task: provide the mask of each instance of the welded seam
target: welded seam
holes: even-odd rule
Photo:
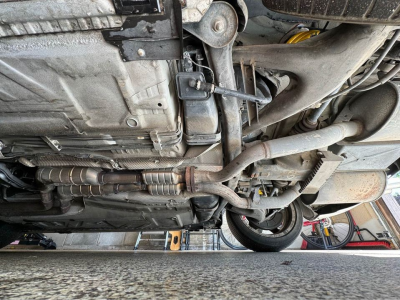
[[[268,142],[264,142],[262,143],[264,152],[264,158],[267,159],[271,157],[271,153],[270,146]]]

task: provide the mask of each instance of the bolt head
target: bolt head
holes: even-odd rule
[[[225,31],[225,25],[223,21],[219,20],[220,21],[216,21],[213,26],[213,30],[218,33],[223,33],[221,32]]]
[[[146,54],[144,49],[138,49],[138,51],[137,52],[140,57],[145,57]]]

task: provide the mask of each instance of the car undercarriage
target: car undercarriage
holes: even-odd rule
[[[397,3],[361,0],[345,3],[328,1],[160,0],[135,1],[127,0],[27,0],[0,0],[0,184],[2,192],[0,203],[0,242],[22,232],[42,232],[147,231],[219,228],[225,210],[231,231],[243,245],[256,251],[278,251],[288,246],[300,233],[303,217],[310,220],[345,211],[359,204],[376,200],[385,192],[387,178],[399,170],[400,146],[399,82],[396,74],[400,69],[399,17],[400,7]]]

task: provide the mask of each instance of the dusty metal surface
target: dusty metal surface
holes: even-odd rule
[[[355,96],[348,102],[341,113],[340,113],[335,122],[339,122],[342,120],[359,120],[365,124],[364,132],[360,136],[348,140],[352,141],[375,142],[399,141],[400,123],[400,89],[398,83],[393,83],[391,82]],[[375,109],[370,109],[372,107]]]
[[[119,14],[127,14],[125,15],[134,14],[153,14],[162,12],[162,1],[158,0],[137,1],[123,0],[113,0],[114,3],[116,8],[116,12]]]
[[[306,179],[311,172],[312,168],[317,162],[319,158],[316,154],[316,151],[303,153],[287,156],[273,160],[273,162],[269,161],[260,161],[255,163],[253,169],[251,169],[251,177],[256,178],[262,180],[274,180],[297,181],[301,181]]]
[[[1,15],[0,20],[0,37],[40,34],[92,30],[113,28],[121,26],[125,18],[115,14],[115,9],[112,0],[60,0],[56,1],[40,0],[31,0],[29,1],[7,1],[0,4]]]
[[[214,0],[187,0],[183,2],[185,5],[182,10],[182,19],[183,23],[191,23],[198,22],[201,20],[208,10],[213,1]]]
[[[241,130],[239,104],[238,99],[231,97],[225,97],[218,95],[216,95],[217,102],[222,111],[222,120],[226,125],[223,129],[222,135],[225,142],[224,146],[225,158],[226,163],[234,159],[241,151]],[[210,47],[206,49],[207,58],[215,73],[217,83],[228,88],[235,89],[236,85],[233,67],[226,67],[231,65],[232,58],[231,51],[232,45],[227,46],[227,47],[219,49]]]
[[[27,203],[25,206],[26,211],[24,212],[9,205],[2,205],[2,214],[0,220],[13,223],[24,223],[27,229],[38,230],[42,232],[103,232],[140,231],[171,230],[173,229],[180,230],[184,227],[196,223],[194,219],[194,214],[189,200],[193,195],[184,194],[173,196],[152,196],[147,192],[142,192],[124,192],[107,196],[96,196],[89,198],[84,198],[84,203],[77,201],[73,202],[69,211],[61,215],[58,206],[52,209],[47,211],[40,207],[40,203]],[[30,216],[25,216],[28,211]]]
[[[359,123],[353,122],[344,122],[346,123],[334,124],[314,132],[310,132],[281,138],[260,143],[248,148],[239,155],[220,172],[204,172],[196,170],[190,170],[194,178],[193,183],[204,182],[224,182],[230,180],[236,176],[251,164],[262,159],[271,159],[327,147],[344,139],[358,134],[361,127]]]
[[[376,26],[362,26],[345,24],[307,41],[294,45],[271,44],[267,45],[234,47],[233,58],[234,63],[254,64],[258,67],[282,71],[283,74],[287,74],[291,79],[291,89],[283,92],[276,97],[267,107],[260,111],[260,120],[242,130],[245,136],[259,132],[259,130],[284,119],[299,112],[322,99],[331,93],[360,67],[386,39],[393,28]]]
[[[0,102],[3,106],[0,110],[2,125],[0,131],[2,135],[18,134],[34,136],[38,135],[47,136],[61,135],[76,136],[75,140],[57,139],[61,145],[79,147],[79,139],[88,140],[82,134],[102,135],[102,138],[91,142],[93,146],[108,147],[129,142],[135,149],[138,145],[153,148],[155,142],[160,150],[180,143],[182,131],[178,118],[178,104],[174,95],[169,64],[165,61],[122,62],[117,48],[107,43],[100,32],[90,31],[88,32],[62,33],[54,35],[25,36],[21,38],[2,38],[0,58]],[[44,145],[43,141],[37,140],[38,145]],[[183,149],[174,148],[179,154]],[[129,135],[129,139],[120,136]]]
[[[238,27],[238,18],[234,8],[225,2],[214,2],[211,6],[207,13],[200,22],[196,23],[184,24],[183,28],[213,48],[221,48],[225,47],[233,41],[237,33]]]
[[[175,130],[177,109],[176,104],[170,92],[171,77],[167,62],[157,61],[123,63],[119,56],[118,49],[106,43],[100,32],[90,32],[64,33],[55,35],[28,36],[21,38],[11,38],[3,39],[0,48],[1,81],[0,85],[2,105],[0,112],[11,115],[18,112],[33,113],[43,113],[64,112],[73,121],[79,132],[95,132],[111,130],[128,131],[153,128]],[[130,118],[135,118],[138,123],[129,127],[125,121]],[[48,128],[50,136],[52,128]],[[73,46],[74,52],[70,51]]]
[[[309,176],[301,185],[300,193],[304,194],[316,194],[320,189],[332,175],[336,170],[343,160],[343,158],[328,151],[319,152],[321,158],[318,162]]]
[[[162,13],[139,15],[129,15],[119,30],[104,30],[103,35],[105,40],[119,48],[121,56],[124,61],[149,60],[176,60],[181,58],[183,53],[182,13],[180,0],[173,0],[163,3]]]
[[[219,213],[227,201],[237,207],[278,209],[291,203],[301,194],[298,181],[306,179],[306,192],[315,194],[334,171],[342,158],[335,160],[327,170],[324,164],[312,172],[313,162],[306,160],[307,152],[328,147],[347,138],[376,129],[370,121],[377,113],[378,128],[399,129],[397,120],[386,122],[388,115],[397,112],[398,97],[388,96],[394,105],[381,100],[377,110],[369,109],[358,122],[322,123],[320,130],[293,136],[290,130],[296,118],[309,115],[308,109],[343,84],[383,43],[393,28],[380,26],[341,25],[299,45],[272,44],[246,47],[240,40],[234,41],[238,33],[247,25],[247,11],[244,0],[210,1],[128,1],[85,0],[79,3],[75,0],[60,0],[53,6],[43,0],[7,1],[0,4],[8,8],[17,3],[25,3],[20,9],[9,13],[23,25],[13,27],[9,21],[0,20],[13,31],[0,39],[0,159],[7,159],[6,169],[12,174],[2,185],[5,191],[0,206],[0,221],[24,223],[26,230],[55,231],[125,231],[212,228],[218,227]],[[383,171],[336,176],[348,176],[348,180],[331,178],[335,196],[318,197],[316,204],[371,201],[378,197],[385,182]],[[209,93],[220,92],[214,98],[180,97],[184,104],[176,96],[175,74],[186,72],[204,72],[199,86],[209,84]],[[281,165],[269,168],[276,174],[266,174],[267,183],[261,181],[261,174],[247,173],[247,167],[264,159],[269,163],[282,156]],[[117,3],[118,13],[131,13],[118,28],[107,29],[111,23],[96,25],[104,16],[120,18],[109,6]],[[47,171],[36,177],[35,193],[27,194],[12,176],[30,183],[35,181],[35,167],[50,166]],[[244,96],[237,92],[233,63],[241,64]],[[268,80],[285,74],[291,78],[290,86],[281,93],[280,79]],[[298,153],[302,154],[294,158],[298,173],[289,179],[293,168],[285,157]],[[27,17],[26,2],[39,7],[38,11]],[[182,6],[186,9],[184,18],[200,18],[198,23],[182,22]],[[247,149],[243,153],[242,124],[247,121],[244,131]],[[256,136],[263,128],[281,121],[262,135]],[[246,105],[237,99],[254,101],[261,106]],[[144,174],[146,185],[138,173],[143,170],[152,170]],[[172,175],[159,168],[176,168]],[[77,166],[108,169],[93,171]],[[137,170],[120,174],[121,169]],[[277,98],[270,97],[270,86]],[[287,182],[276,182],[280,175]],[[392,46],[399,33],[390,40]],[[248,117],[240,118],[245,109]]]
[[[337,154],[342,156],[344,160],[337,170],[343,171],[362,170],[360,171],[375,170],[384,170],[391,164],[397,160],[400,156],[400,144],[397,140],[396,142],[374,143],[340,143],[331,147],[330,150]]]

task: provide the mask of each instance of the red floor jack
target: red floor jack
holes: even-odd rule
[[[389,241],[385,240],[380,240],[366,228],[362,228],[360,229],[358,225],[356,223],[353,217],[352,216],[352,221],[354,225],[355,229],[355,231],[359,239],[359,241],[351,241],[344,246],[344,248],[361,249],[391,249],[391,245]],[[361,231],[365,231],[369,233],[374,239],[373,241],[365,241],[361,233]]]

